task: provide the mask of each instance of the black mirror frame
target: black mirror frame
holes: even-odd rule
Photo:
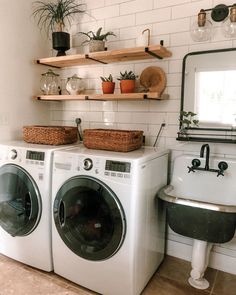
[[[180,119],[178,136],[175,140],[182,141],[207,142],[224,143],[236,143],[236,128],[208,128],[194,127],[184,128],[184,134],[181,121],[183,118],[181,112],[184,111],[184,95],[185,81],[185,77],[186,61],[189,56],[221,52],[236,51],[236,48],[224,48],[222,49],[211,50],[205,51],[199,51],[191,52],[185,55],[183,59],[182,66],[181,92]],[[216,130],[220,134],[211,134],[212,130],[214,133]],[[191,133],[191,131],[195,131],[197,133]],[[214,137],[218,136],[222,138]],[[227,132],[231,134],[227,134]],[[200,131],[200,133],[197,132]]]

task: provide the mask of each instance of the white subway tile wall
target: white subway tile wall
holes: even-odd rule
[[[231,47],[236,44],[235,40],[225,39],[221,33],[220,28],[216,28],[212,41],[201,43],[196,43],[191,40],[189,31],[191,23],[196,20],[196,16],[201,8],[210,8],[222,1],[204,0],[199,1],[183,0],[103,0],[97,1],[83,0],[86,6],[86,13],[81,16],[78,23],[74,24],[72,30],[73,36],[72,53],[88,52],[88,47],[81,44],[84,38],[77,32],[81,31],[86,32],[90,30],[96,31],[101,25],[104,31],[114,31],[116,36],[108,37],[107,45],[108,49],[128,48],[136,46],[136,40],[145,28],[149,28],[151,32],[151,44],[157,44],[162,40],[173,53],[173,57],[163,60],[153,59],[142,61],[116,63],[112,64],[74,67],[61,72],[64,78],[76,74],[83,78],[83,82],[87,92],[101,93],[101,83],[100,76],[107,76],[111,73],[115,78],[116,85],[115,92],[119,92],[119,82],[116,78],[125,70],[133,70],[138,76],[147,67],[152,65],[161,67],[167,75],[167,86],[164,92],[169,94],[169,101],[163,101],[127,102],[123,101],[106,103],[93,101],[88,102],[80,101],[73,102],[69,101],[60,104],[52,103],[51,112],[52,124],[57,120],[63,124],[67,122],[69,117],[73,122],[73,114],[86,113],[82,122],[82,126],[96,123],[105,128],[110,120],[115,125],[123,123],[132,123],[127,128],[137,128],[141,124],[143,129],[148,131],[146,135],[146,143],[152,141],[160,126],[162,120],[166,123],[165,132],[160,133],[169,149],[176,143],[174,130],[178,130],[178,119],[180,106],[182,59],[190,51]],[[232,0],[223,2],[231,5]],[[152,134],[149,129],[155,130]],[[62,112],[57,112],[61,109],[63,104]],[[137,81],[137,87],[141,86]],[[104,113],[108,111],[109,115]]]
[[[179,115],[180,105],[182,60],[185,55],[192,51],[226,48],[236,46],[236,40],[227,39],[221,34],[219,25],[214,23],[214,34],[211,41],[200,43],[193,42],[190,37],[190,27],[201,8],[210,8],[222,2],[227,5],[231,5],[233,0],[203,0],[199,1],[193,0],[103,0],[96,1],[90,0],[83,0],[87,7],[87,13],[80,17],[79,22],[72,26],[73,42],[71,52],[75,53],[88,52],[88,47],[81,45],[84,38],[77,33],[81,31],[86,32],[90,30],[96,31],[100,26],[105,31],[113,31],[117,37],[109,36],[106,45],[109,49],[115,49],[135,47],[137,38],[141,35],[142,31],[148,27],[151,31],[151,44],[159,44],[160,40],[164,40],[164,44],[172,51],[173,57],[163,60],[153,59],[142,61],[127,62],[104,65],[81,66],[64,70],[61,74],[64,78],[76,74],[83,78],[87,92],[101,93],[101,83],[100,76],[107,76],[111,73],[115,77],[116,86],[115,92],[119,92],[119,81],[116,79],[119,75],[120,71],[131,70],[140,75],[143,69],[151,65],[163,68],[167,76],[167,86],[164,92],[169,94],[169,99],[164,101],[113,101],[109,102],[97,101],[71,101],[58,103],[54,102],[50,105],[51,117],[51,124],[69,125],[74,123],[75,117],[80,117],[82,121],[82,128],[105,128],[138,129],[143,130],[146,138],[145,145],[153,145],[156,136],[162,123],[166,124],[158,141],[158,146],[163,146],[172,149],[172,158],[184,151],[174,150],[177,143],[176,138],[179,125]],[[236,270],[236,238],[232,241],[223,246],[219,245],[214,248],[215,254],[211,260],[210,264],[222,270],[232,272],[232,268]],[[183,247],[192,244],[191,240],[179,236],[169,230],[167,250],[169,254],[186,259],[190,259],[188,248]],[[231,256],[233,267],[217,258],[217,254]],[[199,144],[193,144],[186,148],[188,153],[195,154],[199,152]],[[186,250],[178,252],[181,248]],[[215,261],[220,261],[217,266]],[[232,154],[236,154],[235,150]]]

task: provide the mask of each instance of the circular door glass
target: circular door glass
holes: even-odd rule
[[[79,176],[70,179],[64,183],[58,192],[54,202],[54,219],[57,230],[65,244],[75,253],[81,257],[90,260],[103,260],[108,258],[115,254],[122,244],[125,234],[125,217],[120,202],[116,196],[105,184],[94,178],[85,176]]]
[[[34,230],[38,223],[40,218],[41,212],[41,202],[39,192],[37,187],[33,180],[30,176],[24,169],[19,166],[11,164],[6,164],[0,168],[0,224],[2,228],[12,236],[24,236],[30,234]]]

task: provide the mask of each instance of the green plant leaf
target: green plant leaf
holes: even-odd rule
[[[71,26],[71,21],[77,14],[85,12],[83,8],[85,4],[78,4],[76,0],[59,0],[55,1],[48,2],[40,1],[36,1],[33,3],[34,9],[32,15],[38,19],[37,24],[41,29],[45,29],[48,34],[50,30],[54,32],[54,26],[57,24],[60,30],[62,31],[64,27],[66,21]]]

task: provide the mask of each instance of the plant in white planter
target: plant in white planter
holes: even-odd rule
[[[112,32],[110,31],[106,33],[102,34],[102,27],[100,27],[97,31],[97,32],[90,31],[86,33],[84,32],[79,32],[79,34],[81,34],[85,35],[88,39],[89,40],[85,40],[82,44],[89,43],[89,52],[104,51],[105,49],[105,41],[107,41],[107,37],[110,36],[117,36]]]
[[[78,4],[76,0],[57,0],[55,1],[35,1],[34,4],[35,7],[33,12],[33,16],[38,19],[38,25],[40,29],[45,28],[45,29],[49,35],[49,31],[52,31],[52,35],[53,49],[58,50],[57,56],[66,55],[65,52],[66,50],[70,49],[70,34],[64,31],[66,24],[70,26],[72,19],[78,14],[86,11],[82,9],[84,4]]]

